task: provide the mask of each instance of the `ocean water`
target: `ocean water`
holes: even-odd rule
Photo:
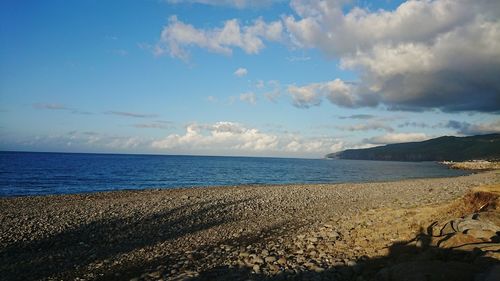
[[[190,187],[265,184],[330,183],[380,181],[428,177],[456,176],[466,174],[462,171],[452,170],[433,162],[399,162],[348,160],[304,159],[239,157],[183,156],[93,154],[0,152],[0,196],[44,195],[134,189]]]

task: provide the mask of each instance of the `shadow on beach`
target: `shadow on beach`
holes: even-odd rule
[[[71,276],[93,262],[100,261],[106,262],[114,257],[126,254],[137,249],[143,249],[156,244],[169,241],[230,222],[235,219],[228,213],[211,217],[212,211],[243,203],[241,200],[228,203],[198,204],[184,205],[167,211],[156,213],[148,217],[131,217],[124,219],[104,219],[47,237],[40,240],[17,242],[0,250],[0,274],[2,280],[32,280],[45,279],[55,275]],[[189,207],[195,211],[188,213],[184,211]],[[120,268],[119,264],[114,266]]]
[[[195,280],[199,281],[206,280],[347,280],[360,281],[367,280],[394,281],[488,281],[500,280],[500,263],[498,259],[488,256],[477,248],[471,251],[465,251],[452,248],[445,249],[430,245],[431,236],[421,232],[415,239],[396,243],[389,247],[389,255],[373,258],[363,257],[348,265],[333,266],[312,270],[305,268],[298,270],[284,270],[273,276],[256,273],[250,268],[218,267],[201,273],[196,277],[181,280]],[[496,252],[499,252],[498,241],[484,244],[498,245]],[[418,247],[412,244],[417,240],[422,242]],[[475,243],[461,245],[470,246]]]

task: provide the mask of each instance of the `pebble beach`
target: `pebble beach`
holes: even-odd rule
[[[399,241],[410,239],[437,215],[442,220],[453,213],[435,213],[443,206],[461,198],[474,187],[498,184],[500,180],[498,170],[450,178],[418,179],[388,182],[349,184],[271,185],[109,192],[87,194],[0,198],[0,275],[3,280],[267,280],[369,280],[380,280],[382,264],[377,267],[377,260],[390,254],[390,246]]]

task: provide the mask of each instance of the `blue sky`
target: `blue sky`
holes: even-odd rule
[[[270,156],[297,157],[320,157],[332,151],[398,142],[422,140],[443,135],[466,135],[500,132],[500,85],[497,78],[500,69],[500,30],[498,2],[492,1],[324,1],[304,0],[282,1],[209,0],[79,1],[21,1],[5,0],[0,5],[0,150],[7,150]]]

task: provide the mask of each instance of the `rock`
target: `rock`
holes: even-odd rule
[[[239,255],[241,257],[248,257],[250,254],[251,253],[245,252],[240,252]]]
[[[447,239],[446,238],[440,241],[438,244],[440,248],[448,248],[459,247],[468,244],[479,243],[486,242],[485,239],[480,239],[473,236],[461,233],[455,233],[454,235]]]
[[[303,263],[305,264],[303,265],[309,269],[311,269],[316,266],[314,263],[310,262],[305,262],[307,263]]]
[[[277,263],[283,266],[284,265],[286,265],[287,261],[285,258],[281,257],[282,258],[278,259]]]
[[[264,262],[264,260],[260,257],[255,257],[253,260],[253,262],[259,264],[263,264]]]
[[[276,261],[276,257],[272,256],[266,256],[268,257],[264,257],[266,258],[264,259],[266,263],[271,263]]]
[[[316,243],[318,240],[318,238],[314,237],[311,237],[307,238],[308,241],[314,243]]]
[[[353,267],[357,265],[356,261],[348,260],[349,261],[345,262],[346,265],[350,267]]]
[[[252,268],[255,273],[256,271],[256,273],[260,272],[260,266],[256,264],[252,267]]]
[[[470,235],[476,238],[483,239],[492,240],[490,239],[498,235],[494,232],[490,230],[471,229],[465,231],[465,234]]]
[[[318,266],[314,266],[310,269],[313,270],[315,272],[320,273],[324,271],[325,269]]]
[[[461,232],[463,232],[471,229],[482,230],[487,230],[495,232],[500,231],[500,227],[490,222],[486,221],[471,219],[467,219],[465,220],[461,220],[457,222],[457,230]]]
[[[159,279],[161,276],[161,272],[159,271],[154,271],[156,272],[152,272],[148,274],[148,276],[155,279]]]
[[[340,234],[338,232],[334,231],[330,232],[326,235],[330,238],[336,239],[340,237]]]

